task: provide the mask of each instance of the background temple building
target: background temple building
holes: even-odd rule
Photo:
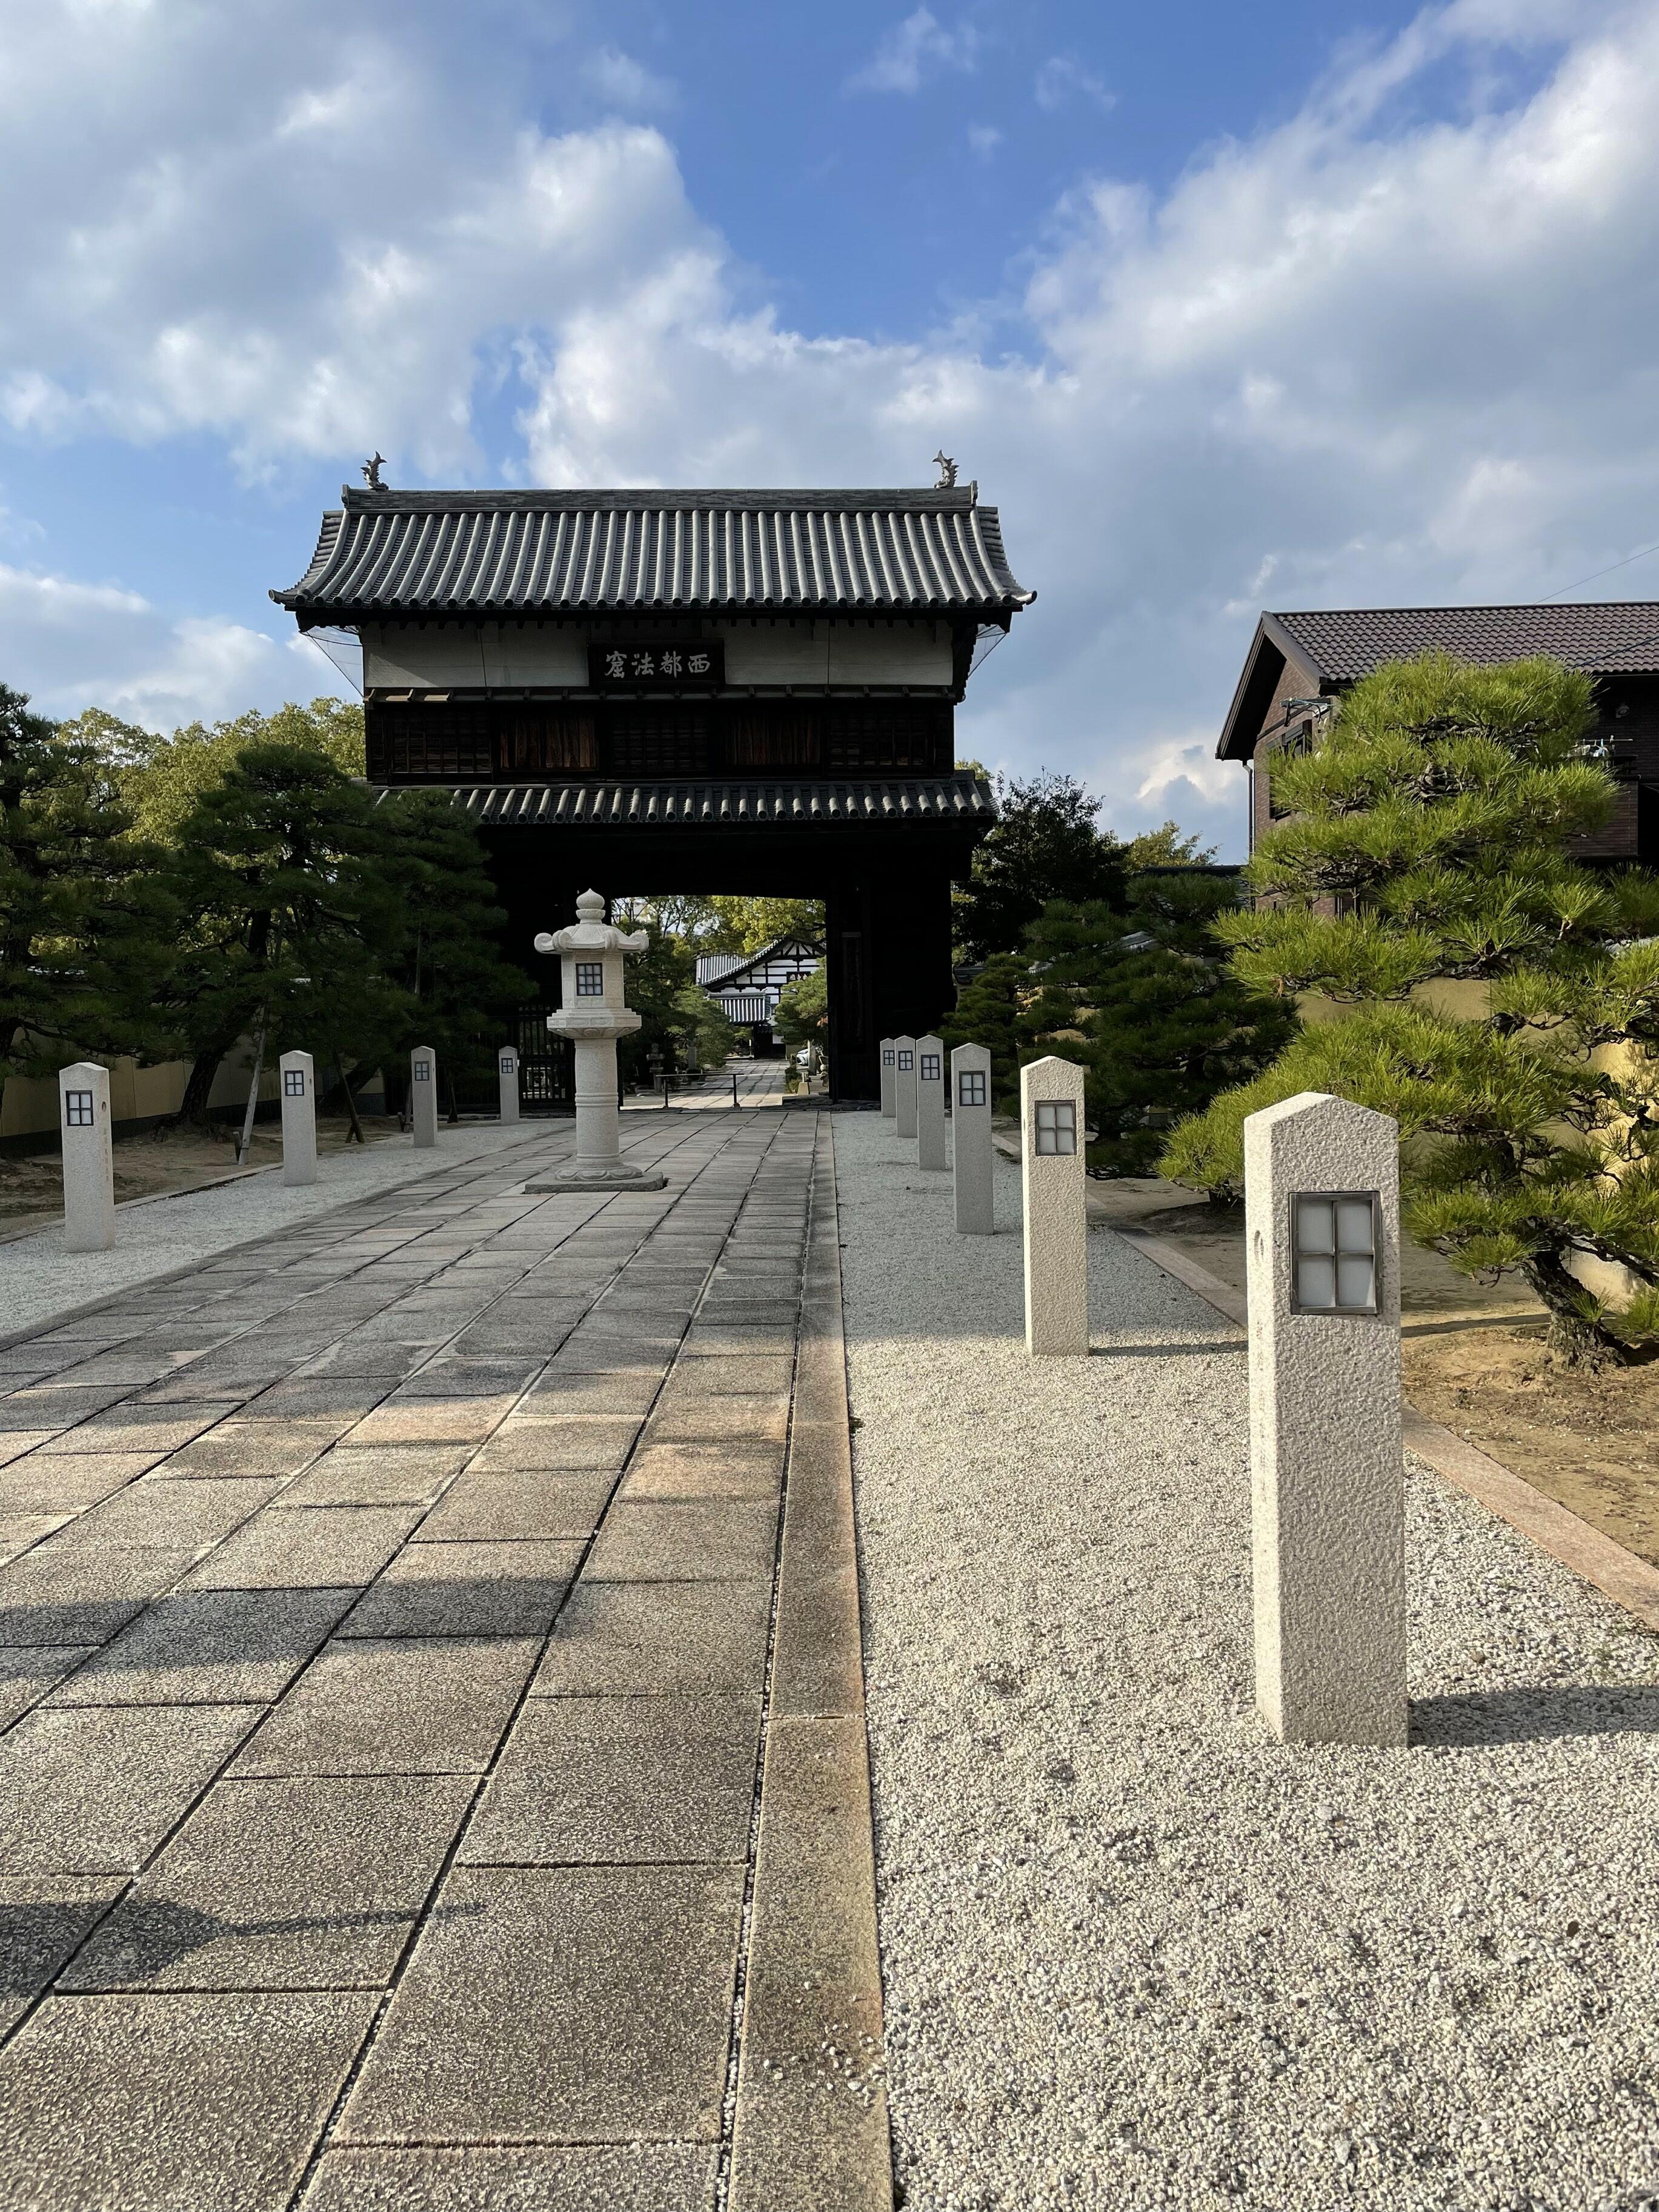
[[[1322,700],[1334,697],[1384,663],[1441,649],[1476,665],[1497,663],[1533,654],[1547,654],[1595,677],[1598,720],[1592,741],[1607,760],[1620,785],[1620,804],[1612,821],[1583,848],[1585,859],[1659,865],[1659,602],[1597,602],[1261,613],[1218,744],[1217,757],[1244,763],[1249,772],[1250,846],[1278,816],[1272,793],[1272,756],[1308,745]]]
[[[752,953],[700,955],[696,960],[696,980],[734,1026],[750,1031],[751,1048],[758,1057],[782,1048],[774,1025],[779,998],[785,986],[816,971],[822,963],[822,947],[795,937],[780,937]]]
[[[370,782],[447,786],[480,824],[510,925],[507,951],[534,973],[533,934],[566,921],[587,883],[613,895],[726,892],[825,899],[833,1096],[875,1096],[877,1039],[931,1028],[951,1004],[950,890],[996,816],[985,780],[956,769],[953,718],[977,658],[1034,597],[1009,570],[997,515],[971,484],[926,490],[430,492],[345,489],[300,583],[271,594],[305,629],[349,633],[361,645]]]

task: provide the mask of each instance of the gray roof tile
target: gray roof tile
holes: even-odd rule
[[[979,504],[975,486],[939,490],[777,491],[374,492],[343,488],[343,509],[326,513],[312,564],[295,586],[270,595],[307,624],[425,614],[523,615],[713,610],[963,613],[1005,617],[1036,597],[1014,579],[1004,552],[997,509]]]
[[[1273,613],[1271,618],[1286,630],[1326,679],[1354,680],[1387,662],[1442,647],[1470,662],[1493,662],[1545,653],[1598,674],[1659,671],[1659,602],[1599,602]]]

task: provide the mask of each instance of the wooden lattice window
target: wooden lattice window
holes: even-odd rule
[[[528,709],[514,713],[502,732],[501,744],[501,771],[505,775],[523,777],[568,773],[593,773],[599,768],[596,728],[591,714]]]
[[[727,726],[726,751],[727,765],[733,769],[814,769],[821,760],[821,737],[818,716],[801,708],[773,709],[757,708],[734,714]]]
[[[379,708],[371,715],[368,732],[368,764],[371,779],[392,781],[492,777],[495,772],[495,748],[488,709],[482,703]]]
[[[606,720],[605,748],[610,773],[647,779],[707,774],[709,767],[707,710],[678,702],[611,708]]]

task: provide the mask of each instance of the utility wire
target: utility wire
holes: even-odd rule
[[[1656,544],[1572,582],[1546,596],[1539,604],[1547,604],[1573,590],[1659,551],[1659,544]]]

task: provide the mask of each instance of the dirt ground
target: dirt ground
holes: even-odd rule
[[[1486,1330],[1419,1339],[1403,1346],[1406,1395],[1419,1410],[1482,1449],[1522,1478],[1638,1555],[1659,1565],[1659,1361],[1591,1372],[1558,1365],[1536,1330]]]
[[[209,1133],[178,1129],[155,1131],[118,1139],[114,1145],[114,1194],[118,1203],[164,1192],[183,1192],[234,1173],[240,1127],[228,1126]],[[21,1158],[0,1157],[0,1224],[14,1231],[62,1214],[61,1160],[57,1152]],[[256,1124],[246,1167],[251,1170],[277,1164],[281,1158],[280,1123],[275,1121]],[[319,1155],[342,1149],[350,1129],[346,1116],[320,1115],[317,1123]],[[380,1142],[398,1133],[396,1118],[364,1116],[362,1127],[368,1143]]]

